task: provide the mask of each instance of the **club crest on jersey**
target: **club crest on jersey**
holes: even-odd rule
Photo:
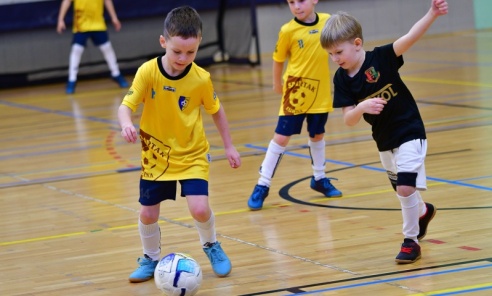
[[[186,107],[187,107],[189,102],[189,98],[182,96],[180,96],[178,100],[179,107],[182,112]]]
[[[380,73],[373,67],[371,67],[364,72],[366,77],[366,81],[369,83],[376,83],[378,80],[380,76]]]

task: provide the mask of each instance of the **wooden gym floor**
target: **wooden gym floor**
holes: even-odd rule
[[[422,259],[413,264],[397,265],[394,260],[402,241],[399,203],[381,167],[369,127],[364,121],[352,128],[343,125],[340,109],[331,113],[327,126],[327,175],[339,179],[333,183],[343,192],[343,198],[328,199],[309,189],[310,165],[306,134],[294,137],[278,169],[263,211],[248,211],[246,202],[258,178],[258,170],[275,127],[280,99],[271,89],[271,58],[266,55],[260,67],[218,65],[210,68],[217,92],[226,109],[235,145],[242,154],[242,168],[232,171],[224,159],[221,141],[210,117],[204,116],[214,161],[211,166],[210,201],[215,214],[218,236],[233,265],[233,272],[226,278],[216,278],[199,244],[198,236],[183,199],[163,204],[161,213],[162,255],[176,251],[188,253],[197,259],[203,269],[203,283],[198,295],[440,295],[460,294],[490,295],[492,291],[492,78],[492,31],[426,36],[407,53],[401,74],[417,100],[427,128],[429,149],[426,164],[429,189],[422,194],[425,200],[439,208],[425,239],[421,241]],[[137,229],[140,146],[125,143],[120,136],[116,113],[125,92],[108,79],[80,81],[75,95],[65,95],[63,84],[2,90],[0,94],[1,115],[0,168],[0,295],[159,295],[153,281],[132,285],[127,279],[142,251]]]

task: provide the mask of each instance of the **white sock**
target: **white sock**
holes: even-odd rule
[[[418,242],[417,238],[419,231],[419,204],[418,191],[416,191],[408,197],[402,197],[397,194],[401,204],[403,221],[403,234],[405,238],[413,239],[416,242]]]
[[[71,50],[69,60],[69,71],[68,80],[74,83],[77,79],[77,77],[79,66],[83,52],[85,48],[81,45],[77,44],[73,44],[71,48]]]
[[[317,142],[313,142],[309,139],[308,145],[312,163],[313,175],[316,181],[317,181],[326,177],[325,172],[325,162],[326,164],[325,157],[325,141],[324,139],[322,140]]]
[[[119,76],[120,72],[119,67],[117,63],[117,59],[114,51],[110,42],[109,41],[99,46],[99,48],[101,51],[107,63],[113,77]]]
[[[276,169],[279,164],[284,152],[285,152],[285,147],[280,146],[272,140],[271,140],[267,150],[267,152],[260,168],[260,176],[258,184],[269,187],[271,186],[271,180],[273,177]]]
[[[424,216],[425,215],[427,211],[427,207],[424,202],[422,197],[421,196],[420,192],[417,190],[416,192],[418,196],[419,200],[419,209],[420,217]]]
[[[215,224],[215,217],[213,213],[211,211],[211,215],[208,221],[204,222],[200,222],[195,220],[195,225],[197,228],[201,244],[203,246],[207,243],[213,243],[217,241],[216,235]]]
[[[142,223],[139,218],[138,226],[141,239],[143,247],[143,253],[150,257],[153,261],[159,260],[160,256],[160,250],[161,252],[160,243],[161,235],[160,228],[157,222],[152,224],[146,225]]]

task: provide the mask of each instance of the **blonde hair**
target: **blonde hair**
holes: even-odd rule
[[[331,15],[330,17],[326,22],[322,30],[320,40],[322,47],[325,49],[335,46],[340,43],[347,41],[351,41],[359,37],[363,42],[362,28],[360,24],[356,18],[343,11],[340,11],[335,14]]]

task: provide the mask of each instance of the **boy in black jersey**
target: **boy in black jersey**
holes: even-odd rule
[[[330,17],[326,23],[321,34],[321,46],[328,51],[332,60],[340,66],[334,77],[334,107],[342,107],[344,122],[351,127],[360,121],[361,117],[372,126],[372,134],[378,148],[382,164],[400,201],[402,210],[404,242],[395,260],[398,263],[412,263],[422,257],[418,241],[426,235],[427,227],[437,211],[431,203],[424,203],[418,190],[426,190],[425,160],[427,147],[425,128],[416,103],[412,95],[403,82],[398,72],[403,63],[402,55],[421,37],[438,17],[448,13],[448,3],[444,0],[432,0],[431,8],[408,32],[393,43],[382,46],[366,52],[363,48],[363,39],[361,26],[355,18],[342,11]]]

